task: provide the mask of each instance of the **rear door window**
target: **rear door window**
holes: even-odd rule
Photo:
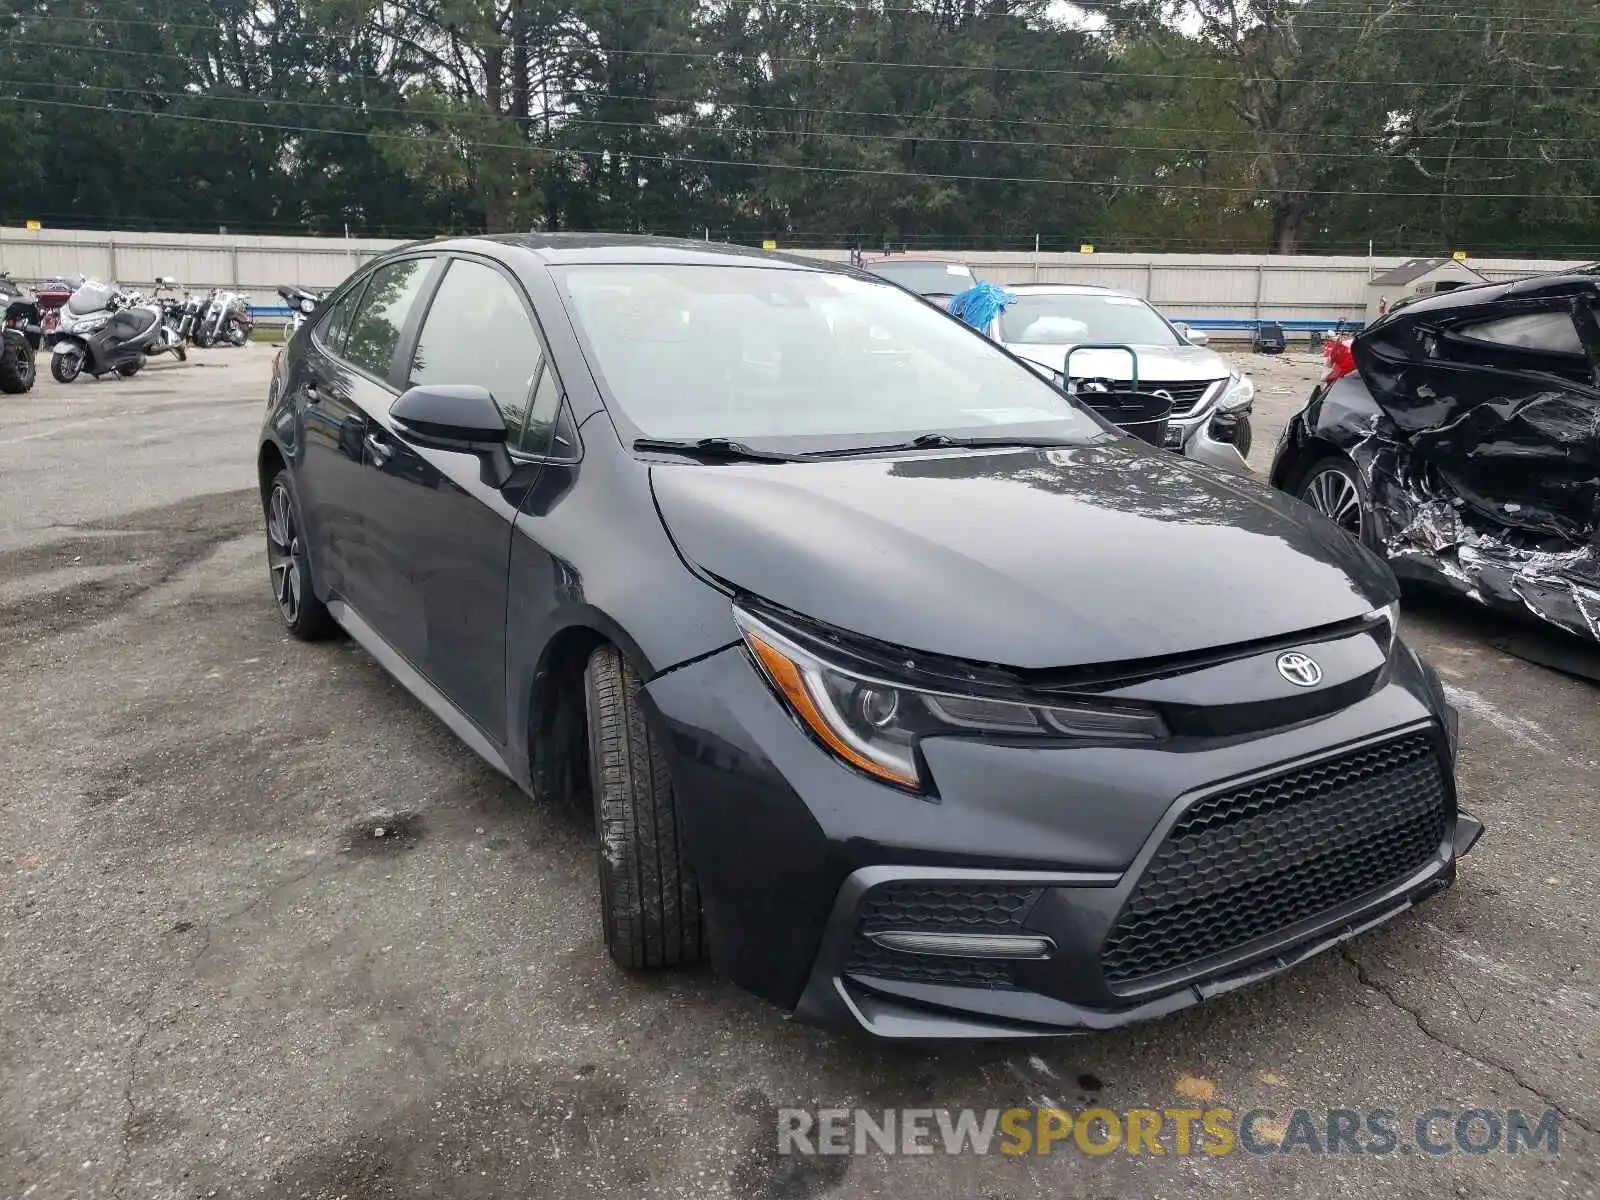
[[[1569,313],[1564,310],[1515,314],[1458,326],[1455,332],[1461,337],[1515,349],[1564,354],[1581,355],[1584,350],[1575,325]]]
[[[411,310],[419,295],[434,260],[430,258],[415,258],[389,264],[374,272],[352,320],[342,350],[342,357],[358,368],[379,379],[387,379],[391,373],[394,357]]]

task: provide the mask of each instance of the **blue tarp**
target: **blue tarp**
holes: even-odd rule
[[[986,332],[996,316],[1017,299],[1016,295],[990,283],[981,283],[951,298],[947,310],[970,326]]]

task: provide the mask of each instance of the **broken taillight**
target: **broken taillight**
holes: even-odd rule
[[[1332,383],[1356,371],[1351,343],[1337,339],[1323,344],[1323,355],[1328,368],[1323,383]]]

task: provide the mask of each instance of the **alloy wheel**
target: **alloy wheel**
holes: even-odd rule
[[[1333,465],[1319,471],[1308,480],[1302,491],[1302,499],[1359,541],[1364,534],[1364,507],[1358,486],[1348,473]]]
[[[280,482],[273,487],[268,504],[267,530],[269,569],[276,603],[285,622],[293,627],[301,612],[303,581],[303,548],[294,517],[293,503],[286,487]]]

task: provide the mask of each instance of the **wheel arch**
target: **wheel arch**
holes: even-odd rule
[[[278,473],[288,467],[287,458],[276,442],[269,439],[263,441],[258,453],[258,489],[264,498],[271,483]]]
[[[587,715],[584,692],[584,673],[593,652],[606,645],[614,646],[641,677],[647,680],[654,674],[646,655],[618,623],[599,610],[586,609],[572,613],[547,641],[518,693],[526,706],[514,727],[526,731],[526,775],[535,798],[587,795],[588,778]]]

